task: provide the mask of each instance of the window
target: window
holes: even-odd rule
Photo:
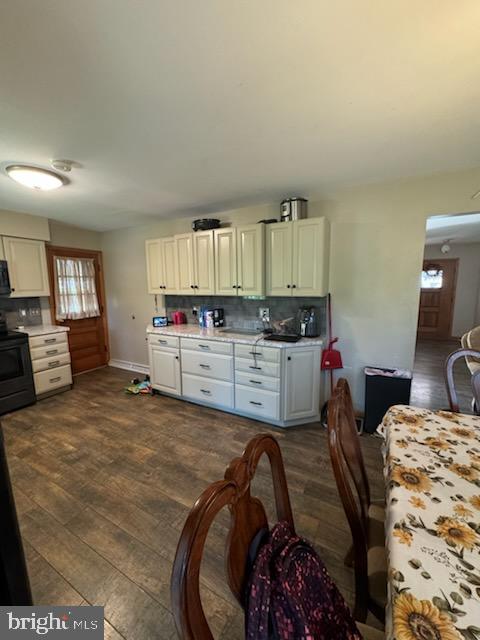
[[[421,289],[441,289],[443,285],[443,270],[432,267],[427,269],[422,271],[421,284]]]
[[[76,319],[95,317],[100,315],[95,279],[95,267],[93,258],[72,258],[55,256],[54,262],[55,272],[55,284],[56,316],[57,320]]]

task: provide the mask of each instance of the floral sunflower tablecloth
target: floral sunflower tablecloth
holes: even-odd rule
[[[391,407],[378,430],[385,437],[384,450],[386,490],[386,539],[389,595],[386,616],[386,637],[390,640],[480,640],[480,417],[441,411],[433,412],[408,406]]]

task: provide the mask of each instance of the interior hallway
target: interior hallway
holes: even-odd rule
[[[410,404],[431,409],[449,409],[444,377],[444,366],[447,356],[460,347],[460,340],[447,340],[449,341],[426,339],[417,340],[411,395]],[[460,360],[455,367],[455,385],[457,392],[461,411],[465,413],[471,413],[471,377],[464,360]]]

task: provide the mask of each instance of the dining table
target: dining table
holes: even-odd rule
[[[480,417],[445,411],[435,411],[397,404],[389,409],[377,431],[383,436],[384,473],[386,488],[386,519],[385,523],[388,591],[386,613],[386,640],[480,640]]]

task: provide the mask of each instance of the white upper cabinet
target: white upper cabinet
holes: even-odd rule
[[[237,236],[235,227],[214,229],[215,261],[215,284],[216,294],[226,296],[237,296],[237,245],[236,238]]]
[[[327,295],[328,291],[329,247],[329,227],[325,217],[318,218],[304,219],[293,222],[293,250],[292,295],[310,297]]]
[[[285,296],[292,295],[292,253],[293,227],[291,222],[278,223],[266,225],[267,243],[266,251],[267,277],[267,295],[272,296]]]
[[[247,225],[236,227],[237,245],[237,287],[238,295],[254,296],[253,295],[263,296],[265,292],[265,237],[263,224]]]
[[[176,273],[177,293],[184,294],[213,295],[215,291],[214,272],[214,241],[213,230],[200,232],[175,235],[176,255]]]
[[[176,253],[176,269],[177,293],[186,295],[190,294],[194,294],[194,266],[192,233],[175,235]]]
[[[10,297],[29,297],[50,296],[50,291],[45,246],[43,241],[9,237],[3,237],[3,245],[5,257],[7,261],[12,292]]]
[[[161,249],[161,239],[155,239],[153,240],[147,240],[145,244],[146,253],[147,283],[148,293],[154,294],[163,293],[163,269]]]
[[[161,254],[163,278],[163,292],[167,294],[174,294],[177,292],[176,265],[176,243],[174,237],[161,238]]]
[[[214,256],[214,237],[213,230],[197,232],[192,234],[193,238],[194,274],[194,282],[193,282],[195,293],[201,295],[213,295],[215,291]]]
[[[267,225],[267,296],[301,296],[306,297],[325,296],[328,292],[329,238],[328,220],[322,218],[310,218],[289,222]]]

